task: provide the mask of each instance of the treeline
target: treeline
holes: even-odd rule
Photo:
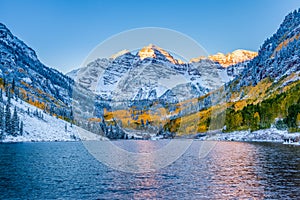
[[[300,121],[300,82],[298,84],[287,91],[277,95],[271,98],[264,100],[260,103],[255,105],[251,104],[246,106],[241,110],[235,111],[233,106],[226,110],[226,119],[225,117],[226,132],[237,130],[254,130],[270,128],[273,123],[278,129],[289,129],[290,132],[299,131]]]

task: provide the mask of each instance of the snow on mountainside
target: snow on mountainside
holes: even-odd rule
[[[82,140],[91,139],[101,139],[101,137],[84,130],[74,125],[71,127],[67,126],[67,130],[65,132],[65,124],[70,124],[66,121],[78,123],[74,118],[72,109],[73,93],[79,94],[74,84],[74,80],[58,71],[45,66],[38,59],[35,52],[23,42],[13,35],[6,26],[0,23],[0,88],[5,94],[4,101],[0,99],[1,110],[0,121],[0,140],[4,139],[5,142],[16,141],[66,141],[82,139]],[[24,127],[16,123],[11,124],[12,120],[24,122]],[[11,117],[9,112],[16,113],[14,107],[18,113]],[[11,103],[9,103],[8,97],[11,97]],[[80,135],[75,131],[80,130]],[[4,113],[3,108],[6,109]]]
[[[168,94],[178,95],[177,101],[184,100],[201,96],[207,93],[208,91],[213,90],[233,79],[242,70],[232,70],[233,67],[226,69],[219,64],[208,59],[202,59],[197,62],[189,63],[185,63],[176,59],[169,53],[156,45],[151,44],[142,48],[135,54],[126,50],[117,53],[109,58],[98,59],[90,63],[86,67],[69,72],[67,75],[78,81],[81,85],[97,94],[102,98],[107,99],[115,99],[116,97],[120,100],[152,100],[161,98],[166,99]],[[234,54],[236,58],[234,62],[238,62],[246,59],[237,59],[238,56],[245,54],[236,52]],[[190,92],[186,93],[182,93],[183,88]]]
[[[73,124],[73,126],[69,123],[54,116],[52,116],[33,106],[19,99],[16,101],[13,97],[11,100],[11,114],[15,106],[18,113],[18,120],[24,122],[23,131],[22,135],[13,136],[3,131],[4,137],[3,142],[22,142],[45,141],[67,141],[90,140],[107,140],[107,139],[99,135],[94,134],[79,127]],[[3,102],[5,103],[0,102],[0,106],[7,105],[7,98],[3,95]],[[35,114],[38,113],[39,117]]]
[[[58,113],[60,108],[64,107],[67,108],[71,102],[73,80],[67,76],[56,70],[45,66],[38,59],[35,52],[23,42],[11,33],[7,27],[0,23],[0,78],[4,84],[10,84],[19,88],[20,95],[28,101],[37,101],[42,103],[50,109],[51,106],[54,111]]]
[[[255,86],[262,80],[268,77],[276,83],[278,81],[282,78],[290,75],[293,73],[299,74],[300,68],[300,57],[299,59],[300,51],[300,42],[299,38],[300,34],[300,9],[299,12],[295,11],[286,16],[283,22],[280,26],[276,33],[271,37],[267,39],[261,47],[259,51],[257,56],[246,64],[245,68],[237,79],[233,80],[234,84],[233,90],[238,90],[242,87],[251,85]],[[232,83],[228,83],[229,86]]]
[[[214,62],[216,62],[220,64],[221,66],[226,67],[233,65],[235,65],[242,62],[251,60],[255,57],[256,57],[258,53],[256,52],[245,50],[243,50],[239,49],[227,54],[226,55],[222,53],[218,53],[214,55],[210,55],[207,57],[203,57],[203,56],[196,58],[191,59],[190,62],[198,62],[201,60],[208,59]]]
[[[77,78],[78,72],[81,70],[79,69],[75,69],[67,73],[67,76],[74,80],[75,80],[76,76]]]

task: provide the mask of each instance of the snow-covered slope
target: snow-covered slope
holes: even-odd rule
[[[92,138],[96,139],[101,137],[84,130],[74,125],[71,127],[67,124],[67,130],[65,130],[66,121],[78,122],[74,119],[72,105],[74,91],[77,95],[79,92],[74,84],[74,80],[58,71],[46,66],[39,61],[35,52],[23,42],[11,33],[5,25],[0,23],[0,87],[6,94],[6,96],[11,95],[12,99],[10,108],[12,113],[15,105],[18,112],[19,118],[24,124],[24,134],[20,136],[13,131],[9,133],[9,129],[5,129],[4,135],[5,137],[4,141],[52,141],[57,140],[61,141]],[[7,103],[0,102],[2,106],[6,107]],[[44,116],[43,118],[37,116],[37,112]],[[0,119],[1,120],[9,123],[9,119]],[[75,75],[80,71],[76,71],[72,73]],[[78,129],[81,134],[80,135],[76,132]],[[4,130],[2,126],[1,124],[0,129]],[[7,101],[5,96],[3,101]],[[15,102],[14,98],[19,100]]]
[[[260,49],[257,56],[246,64],[245,69],[241,72],[239,77],[232,82],[236,82],[234,84],[228,83],[228,85],[234,86],[233,89],[238,91],[242,86],[256,85],[262,80],[268,77],[276,83],[278,81],[282,78],[290,75],[293,73],[299,73],[300,69],[300,39],[299,41],[300,33],[300,10],[291,13],[285,17],[285,19],[275,34],[271,37],[266,40]]]
[[[29,47],[23,42],[11,33],[9,29],[5,25],[0,23],[0,79],[7,85],[15,86],[19,88],[20,96],[24,99],[38,101],[45,104],[48,108],[52,107],[54,112],[59,113],[61,108],[69,109],[69,104],[71,103],[73,80],[67,76],[56,70],[46,66],[40,62],[34,50]]]
[[[23,121],[24,125],[23,128],[23,135],[13,136],[8,134],[4,132],[4,138],[2,142],[21,142],[44,141],[67,141],[90,140],[108,140],[100,135],[97,135],[81,128],[73,124],[71,124],[54,116],[52,116],[33,106],[21,100],[16,101],[15,99],[11,99],[11,114],[15,106],[17,110],[18,114],[19,121]],[[34,113],[38,112],[40,116],[38,118]],[[6,105],[7,99],[4,95],[4,101]],[[4,104],[0,102],[0,106]]]

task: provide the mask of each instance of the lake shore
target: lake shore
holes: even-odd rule
[[[230,141],[253,142],[270,142],[283,143],[285,138],[300,138],[300,133],[290,133],[285,130],[279,130],[275,128],[272,128],[250,132],[252,131],[237,131],[226,133],[224,133],[220,130],[203,133],[194,134],[181,136],[177,136],[173,139],[194,139],[204,141]],[[3,143],[26,142],[67,142],[78,141],[97,140],[110,141],[105,137],[94,134],[77,127],[77,134],[72,133],[77,137],[67,137],[63,134],[64,137],[59,138],[59,135],[51,136],[51,134],[41,135],[42,134],[36,135],[35,134],[31,135],[30,133],[26,135],[14,137],[10,136],[1,141]],[[158,136],[152,134],[151,136],[142,138],[140,130],[137,135],[132,129],[131,134],[137,136],[131,140],[141,139],[144,140],[160,140],[165,138]]]

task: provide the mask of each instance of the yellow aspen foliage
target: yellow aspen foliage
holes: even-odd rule
[[[260,121],[260,116],[258,112],[255,112],[254,115],[254,119],[257,119],[255,120]]]
[[[235,110],[235,111],[242,110],[246,105],[247,107],[247,105],[246,101],[240,101],[236,102],[234,106]]]
[[[297,114],[296,123],[299,128],[300,124],[300,113]]]
[[[235,127],[238,127],[242,125],[243,119],[242,114],[241,113],[237,113],[235,116],[235,118],[234,122],[233,122]]]

